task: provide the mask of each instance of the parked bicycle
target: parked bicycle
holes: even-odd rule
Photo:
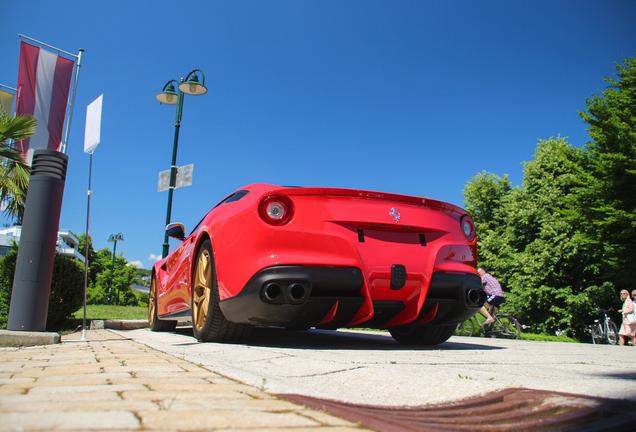
[[[477,327],[480,333],[487,337],[494,337],[514,339],[519,339],[521,331],[521,326],[517,319],[513,315],[503,314],[499,315],[493,314],[495,322],[485,326],[476,316],[459,324],[455,332],[455,335],[466,336],[473,336]]]
[[[607,310],[596,308],[595,313],[604,313],[604,320],[596,319],[593,324],[589,326],[589,332],[591,333],[593,344],[602,343],[607,343],[611,345],[616,345],[618,341],[618,332],[617,327],[613,321],[608,317],[607,313],[613,311],[613,307]]]

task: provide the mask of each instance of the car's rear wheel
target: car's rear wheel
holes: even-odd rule
[[[162,320],[158,319],[157,314],[157,298],[156,279],[153,273],[151,280],[151,284],[149,292],[148,310],[148,314],[149,326],[152,331],[164,332],[168,332],[173,331],[176,327],[178,321],[170,320]]]
[[[192,297],[192,319],[194,336],[201,342],[237,342],[250,334],[253,329],[252,325],[232,323],[223,316],[219,306],[219,299],[218,286],[215,265],[210,241],[206,240],[200,247],[198,252],[193,276]]]
[[[436,345],[447,341],[454,333],[457,326],[455,325],[437,326],[420,326],[420,327],[405,325],[407,326],[399,326],[390,328],[389,330],[392,336],[398,343],[408,345]]]

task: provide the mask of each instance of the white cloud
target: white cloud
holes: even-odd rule
[[[132,265],[138,268],[143,269],[143,263],[140,261],[132,261],[128,264],[131,265]]]
[[[157,262],[162,259],[161,255],[150,254],[149,259],[150,260],[156,262]]]

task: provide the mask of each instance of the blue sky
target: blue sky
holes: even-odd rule
[[[93,157],[90,233],[96,249],[113,246],[106,241],[110,234],[122,232],[126,241],[116,246],[127,259],[149,269],[162,249],[168,192],[157,192],[158,172],[169,169],[173,143],[175,106],[159,105],[154,97],[170,79],[180,79],[197,67],[205,72],[207,95],[185,97],[176,165],[194,164],[193,185],[175,190],[171,220],[183,222],[189,231],[215,203],[242,186],[256,182],[290,185],[342,187],[424,196],[463,205],[462,190],[471,177],[482,170],[509,175],[514,185],[522,182],[522,162],[531,160],[538,140],[560,135],[579,148],[590,139],[577,111],[586,109],[585,98],[606,88],[603,77],[614,75],[614,64],[636,55],[636,2],[632,1],[298,1],[204,1],[189,3],[158,1],[9,1],[2,4],[0,85],[17,85],[20,33],[72,53],[85,49],[68,147],[69,163],[60,227],[82,234],[86,228],[89,155],[83,153],[86,106],[104,93],[101,142]]]

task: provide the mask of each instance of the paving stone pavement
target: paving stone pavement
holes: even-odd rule
[[[284,431],[348,432],[367,430],[354,423],[291,402],[209,371],[197,365],[153,349],[107,330],[91,330],[86,332],[86,340],[82,342],[80,333],[63,336],[61,344],[16,348],[0,348],[0,431],[7,431],[177,431],[198,431],[230,429],[234,431]]]

